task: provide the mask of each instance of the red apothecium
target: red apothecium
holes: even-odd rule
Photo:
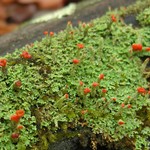
[[[80,86],[83,86],[84,83],[81,81],[79,81]]]
[[[7,64],[7,60],[5,59],[0,59],[0,65],[1,67],[5,67]]]
[[[20,56],[25,59],[30,59],[32,57],[27,51],[23,51],[21,55]]]
[[[113,101],[116,101],[116,98],[112,98]]]
[[[100,74],[99,77],[100,80],[104,79],[104,74]]]
[[[20,80],[18,80],[14,82],[14,86],[18,88],[21,87],[22,84]]]
[[[54,34],[54,32],[50,32],[50,36],[53,36]]]
[[[131,108],[132,106],[133,105],[129,104],[128,103],[127,108]]]
[[[10,120],[15,122],[18,123],[20,119],[20,118],[21,117],[16,114],[10,116]]]
[[[141,44],[136,43],[132,44],[132,50],[135,51],[142,51],[142,44]]]
[[[141,94],[146,94],[146,92],[145,88],[141,87],[138,87],[137,90],[138,93]]]
[[[48,35],[48,31],[44,31],[43,33],[44,35]]]
[[[89,111],[87,110],[81,110],[81,114],[83,115]]]
[[[92,86],[95,87],[99,86],[99,83],[95,82],[94,83],[93,81]]]
[[[78,59],[74,59],[71,61],[75,64],[78,64],[80,61]]]
[[[124,108],[125,106],[124,102],[123,104],[122,102],[121,107]]]
[[[111,19],[114,23],[115,21],[116,23],[117,19],[115,15],[111,15]]]
[[[82,43],[78,44],[77,43],[77,47],[80,49],[83,49],[84,48],[84,44],[80,44]]]
[[[91,92],[92,91],[88,88],[86,88],[85,87],[84,92],[85,95]]]
[[[150,51],[150,47],[148,47],[147,46],[146,51]]]
[[[124,121],[120,119],[118,122],[119,125],[122,125],[126,123]]]
[[[15,139],[19,138],[19,133],[12,133],[11,136],[11,138]]]
[[[69,98],[69,94],[65,93],[67,94],[64,95],[67,100]]]
[[[19,130],[23,129],[25,127],[21,125],[18,125],[17,128]]]
[[[102,89],[102,93],[107,93],[107,89]]]
[[[18,110],[16,110],[16,115],[20,116],[18,117],[23,117],[25,113],[26,112],[22,109]]]

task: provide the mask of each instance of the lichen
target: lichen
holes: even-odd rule
[[[78,27],[73,27],[72,23],[68,22],[66,29],[58,33],[50,34],[47,31],[45,37],[40,42],[36,41],[31,45],[28,45],[18,50],[15,50],[12,54],[8,54],[4,57],[7,61],[7,65],[1,62],[1,66],[0,79],[1,83],[0,98],[0,116],[1,120],[0,125],[0,141],[1,149],[15,150],[22,146],[25,149],[47,149],[49,144],[61,140],[63,137],[70,138],[77,136],[81,139],[83,145],[87,144],[87,133],[91,139],[93,146],[97,143],[124,150],[129,149],[148,149],[148,144],[147,139],[150,134],[149,125],[150,119],[149,114],[149,87],[147,79],[149,72],[146,67],[149,60],[147,58],[143,63],[140,57],[145,56],[150,56],[150,51],[146,49],[150,47],[150,39],[149,34],[150,30],[149,26],[146,27],[134,28],[130,25],[125,24],[121,18],[123,14],[122,10],[109,11],[103,17],[95,19],[88,23],[79,22]],[[10,117],[16,109],[25,109],[25,116],[19,121],[25,127],[21,132],[17,143],[13,144],[10,136],[12,132]],[[22,86],[14,91],[14,82],[19,80]],[[139,42],[143,48],[133,48],[133,43],[137,46]],[[146,4],[146,0],[142,3]]]

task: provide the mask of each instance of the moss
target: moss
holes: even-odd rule
[[[128,149],[148,149],[148,144],[147,140],[149,133],[149,88],[146,78],[149,73],[146,68],[148,59],[143,63],[139,57],[145,56],[150,56],[150,52],[145,49],[150,46],[149,27],[133,28],[132,25],[127,25],[120,19],[124,12],[117,10],[107,12],[103,17],[93,20],[87,24],[80,22],[78,27],[73,27],[69,21],[65,30],[53,35],[48,35],[39,42],[35,41],[33,45],[28,45],[5,56],[7,60],[7,66],[2,68],[0,75],[1,87],[0,94],[0,108],[1,112],[0,117],[0,126],[2,130],[0,130],[0,142],[3,149],[17,149],[17,147],[24,147],[27,149],[48,149],[48,144],[62,139],[64,137],[69,138],[80,135],[80,140],[87,144],[86,136],[88,133],[90,138],[99,143],[108,144],[110,148],[113,147],[125,150]],[[25,109],[25,116],[19,121],[25,128],[20,133],[21,135],[17,143],[13,144],[10,138],[10,134],[16,129],[11,129],[11,122],[9,118],[12,113],[18,109]],[[132,43],[142,43],[143,51],[132,51]],[[28,59],[19,56],[23,51],[27,51],[32,57]],[[13,85],[16,80],[21,81],[21,87],[14,91]],[[140,87],[146,89],[146,93],[141,94],[136,90]],[[78,59],[80,63],[74,64],[72,59]],[[99,79],[99,74],[104,74],[104,79]],[[94,87],[91,85],[94,81],[98,86]],[[145,0],[142,5],[145,7],[147,1]],[[124,125],[119,124],[120,119]],[[112,15],[117,18],[112,20]],[[132,107],[128,108],[129,103]],[[83,85],[80,84],[82,80]]]
[[[142,0],[137,0],[136,3],[131,5],[124,9],[124,7],[121,8],[122,11],[120,13],[121,16],[131,15],[134,14],[138,14],[138,13],[143,11],[144,9],[149,7],[150,5],[150,0],[146,0],[140,1]]]
[[[137,19],[140,23],[142,26],[149,26],[150,24],[150,8],[146,8],[145,10],[144,8],[144,11],[140,13],[137,17]]]

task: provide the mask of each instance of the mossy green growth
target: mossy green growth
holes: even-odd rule
[[[150,26],[150,8],[146,8],[145,10],[144,8],[144,11],[140,13],[137,17],[137,19],[140,23],[142,26]]]
[[[0,72],[0,120],[0,140],[1,150],[32,149],[48,149],[48,144],[62,138],[58,135],[61,131],[67,137],[66,133],[72,131],[73,134],[68,133],[68,138],[71,135],[78,136],[77,132],[89,128],[92,136],[94,133],[97,137],[98,142],[100,138],[106,143],[115,145],[115,147],[124,150],[129,148],[139,150],[144,149],[148,149],[148,143],[147,139],[150,134],[149,123],[150,125],[149,94],[141,94],[137,92],[137,88],[142,87],[149,91],[148,83],[144,75],[150,73],[145,70],[147,60],[143,63],[138,56],[150,56],[150,52],[144,49],[139,52],[132,51],[132,43],[142,43],[143,47],[150,47],[150,27],[137,28],[133,28],[132,25],[127,25],[123,22],[119,20],[119,14],[116,22],[112,22],[111,18],[111,14],[116,15],[120,13],[116,12],[109,12],[104,16],[91,21],[89,24],[79,23],[78,27],[73,27],[71,23],[68,24],[65,30],[53,36],[48,35],[39,42],[35,41],[33,46],[26,46],[21,49],[17,50],[13,53],[5,56],[8,62],[6,68]],[[14,113],[16,109],[25,109],[25,114],[20,123],[25,127],[21,132],[20,136],[17,142],[13,143],[10,137],[12,132],[11,126],[10,115]],[[21,51],[27,51],[32,57],[29,59],[20,58]],[[19,90],[14,90],[13,85],[16,80],[20,80],[22,84]],[[91,86],[94,81],[100,85],[96,87]],[[74,58],[80,61],[76,65],[73,62]],[[100,74],[104,74],[104,79],[100,80],[99,77]],[[91,91],[87,94],[85,92],[85,87]],[[124,121],[123,125],[118,124],[119,120]],[[104,88],[108,91],[105,93],[101,92]],[[80,43],[83,48],[76,46]],[[128,108],[129,103],[132,107]],[[81,80],[84,84],[81,86]]]

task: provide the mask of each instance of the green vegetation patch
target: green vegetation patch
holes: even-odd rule
[[[48,144],[61,139],[65,136],[69,138],[76,136],[82,137],[83,135],[88,133],[95,140],[100,143],[113,145],[117,148],[124,150],[129,149],[144,150],[148,149],[148,143],[147,139],[150,134],[150,130],[149,126],[150,122],[149,96],[150,92],[146,78],[149,78],[149,71],[146,67],[149,60],[147,58],[143,63],[139,57],[144,56],[150,56],[150,27],[146,26],[138,28],[133,28],[132,25],[126,25],[120,17],[120,11],[108,12],[105,16],[96,19],[87,24],[79,21],[78,27],[73,27],[71,22],[68,22],[66,29],[56,34],[52,32],[44,32],[45,36],[42,41],[33,43],[15,51],[13,54],[8,54],[3,58],[0,59],[0,65],[1,67],[0,76],[0,140],[1,150],[13,150],[40,149],[44,150],[48,149]],[[20,111],[23,112],[20,116]]]

